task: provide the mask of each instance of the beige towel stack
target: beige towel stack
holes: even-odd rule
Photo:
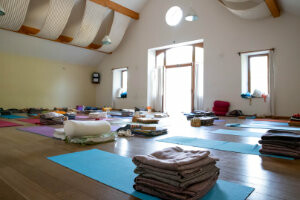
[[[133,158],[133,163],[137,166],[134,173],[138,174],[135,180],[134,189],[163,199],[176,200],[189,200],[198,199],[204,196],[216,183],[219,173],[219,169],[215,166],[217,159],[209,156],[210,152],[208,151],[192,150],[184,150],[179,147],[171,147],[153,153],[149,155],[138,155]]]

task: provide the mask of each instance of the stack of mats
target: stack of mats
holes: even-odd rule
[[[122,127],[117,130],[117,132],[121,131],[125,131],[130,130],[132,134],[137,135],[152,137],[167,134],[168,132],[169,131],[165,128],[159,127],[154,127],[154,129],[148,128],[146,127],[148,126],[138,125],[127,124],[125,127]]]
[[[296,158],[300,158],[300,133],[291,132],[289,131],[269,130],[266,134],[262,136],[260,141],[258,142],[263,145],[262,146],[261,150],[260,148],[260,153],[264,154],[279,155],[291,157]]]
[[[159,151],[155,152],[149,155],[145,155],[135,156],[133,159],[133,163],[137,166],[134,172],[139,175],[135,179],[134,189],[138,191],[152,195],[162,199],[175,200],[196,200],[206,195],[215,184],[218,178],[219,173],[219,169],[215,166],[217,159],[213,158],[209,156],[210,152],[208,151],[192,150],[184,150],[179,147],[172,147]]]

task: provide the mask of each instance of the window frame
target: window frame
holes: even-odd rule
[[[266,56],[267,58],[267,92],[269,95],[270,91],[270,79],[269,81],[270,75],[270,71],[269,60],[270,56],[269,53],[260,53],[258,54],[250,55],[246,56],[248,57],[247,59],[248,81],[248,92],[251,93],[251,66],[250,62],[251,58],[256,57],[262,57]]]

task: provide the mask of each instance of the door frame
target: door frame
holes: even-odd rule
[[[191,75],[191,82],[192,80],[191,87],[192,85],[191,94],[191,110],[193,113],[194,109],[194,105],[195,87],[195,49],[196,47],[200,47],[203,48],[203,43],[196,43],[198,44],[188,45],[185,46],[191,46],[193,47],[192,54],[192,61],[191,63],[187,63],[171,65],[166,65],[166,51],[171,48],[161,50],[157,50],[156,53],[156,58],[159,54],[163,53],[164,54],[164,58],[163,77],[163,84],[162,91],[163,89],[162,96],[162,110],[164,113],[165,107],[165,89],[166,91],[165,84],[165,76],[166,72],[164,71],[168,68],[184,67],[191,66],[192,66]],[[156,65],[157,67],[157,62]]]

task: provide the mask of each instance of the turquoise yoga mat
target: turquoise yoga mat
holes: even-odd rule
[[[290,160],[294,160],[294,158],[287,157],[283,156],[270,155],[262,154],[258,151],[260,150],[261,146],[257,144],[255,145],[239,143],[234,142],[220,141],[205,139],[198,138],[186,137],[176,136],[178,137],[169,137],[164,139],[156,140],[160,142],[172,143],[181,145],[192,146],[201,148],[205,148],[218,150],[227,151],[246,154],[258,155],[272,157],[281,158]]]
[[[289,125],[288,123],[280,122],[265,121],[254,121],[250,124],[253,125],[263,125],[274,126],[272,125],[279,126],[289,126]]]
[[[28,117],[14,115],[1,115],[0,117],[2,118],[11,119],[15,119],[26,118]]]
[[[135,165],[132,163],[131,158],[121,156],[96,149],[66,154],[52,157],[48,157],[48,159],[61,165],[100,182],[119,190],[136,197],[145,200],[158,200],[158,198],[145,194],[138,192],[133,189],[134,179],[137,176],[134,173]],[[247,198],[254,190],[254,188],[249,187],[238,184],[225,181],[221,180],[218,180],[217,183],[210,192],[206,194],[207,195],[201,199],[208,200],[243,200]]]
[[[294,127],[280,127],[268,125],[256,124],[226,124],[227,127],[231,127],[246,128],[250,128],[267,129],[274,129],[279,130],[296,131],[300,131],[300,128]]]
[[[245,137],[256,137],[260,138],[264,133],[253,132],[245,131],[233,130],[223,129],[219,129],[215,131],[210,132],[212,133],[219,134],[234,135]]]

